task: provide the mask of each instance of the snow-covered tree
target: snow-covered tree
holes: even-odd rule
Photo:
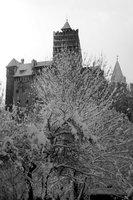
[[[132,194],[132,187],[133,183],[132,179],[133,159],[133,127],[124,114],[116,112],[112,107],[112,97],[116,92],[115,88],[110,94],[110,88],[104,76],[104,72],[100,69],[106,64],[100,59],[92,63],[93,67],[89,66],[83,67],[81,58],[73,52],[69,52],[63,51],[54,58],[52,66],[43,70],[42,75],[36,78],[35,86],[38,101],[37,101],[34,109],[30,111],[29,116],[23,115],[23,111],[19,110],[19,115],[16,107],[11,114],[3,109],[0,110],[0,179],[2,184],[0,184],[0,198],[13,199],[32,199],[38,196],[45,200],[49,198],[56,199],[69,199],[73,200],[87,199],[93,193],[97,193],[98,190],[118,195],[125,194]]]
[[[110,88],[104,76],[104,72],[100,69],[104,63],[100,60],[93,62],[93,67],[89,66],[83,68],[82,63],[79,56],[72,52],[68,52],[64,51],[57,55],[53,62],[52,68],[45,68],[41,77],[37,76],[36,87],[38,94],[38,99],[41,100],[41,105],[38,100],[40,117],[44,125],[44,133],[48,141],[44,151],[47,159],[47,163],[49,163],[50,169],[45,181],[45,199],[48,196],[54,196],[61,199],[80,199],[82,195],[86,196],[98,190],[100,190],[115,194],[123,194],[125,195],[128,188],[133,188],[128,178],[133,159],[132,157],[133,133],[133,127],[124,114],[121,114],[112,109],[112,97],[115,92],[115,88],[110,94]],[[77,188],[77,195],[75,194],[74,189]]]
[[[38,166],[41,167],[41,163],[40,160],[42,160],[40,154],[41,150],[41,146],[39,142],[40,136],[41,134],[41,141],[43,141],[43,137],[41,132],[36,129],[32,122],[32,125],[26,116],[24,120],[18,120],[19,116],[18,115],[18,109],[14,108],[12,113],[8,112],[1,108],[0,117],[0,184],[0,199],[10,199],[14,200],[23,199],[28,199],[32,200],[35,195],[35,190],[34,186],[36,182],[33,176],[33,172]]]

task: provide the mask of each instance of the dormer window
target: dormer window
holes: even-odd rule
[[[21,74],[25,72],[27,70],[19,70],[19,71]]]

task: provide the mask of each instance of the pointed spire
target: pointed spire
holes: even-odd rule
[[[126,79],[123,75],[119,62],[118,58],[119,59],[118,54],[117,56],[116,63],[112,74],[111,81],[112,82],[119,83],[117,82],[122,83],[126,83]]]
[[[61,30],[64,30],[71,29],[71,28],[68,22],[68,19],[66,19],[66,21],[64,25]]]

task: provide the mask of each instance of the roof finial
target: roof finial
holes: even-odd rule
[[[119,59],[119,58],[118,54],[117,57],[117,63]]]
[[[68,16],[66,14],[66,22],[68,22]]]

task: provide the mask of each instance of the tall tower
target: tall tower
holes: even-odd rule
[[[67,19],[66,21],[60,32],[59,31],[55,32],[53,32],[53,57],[58,53],[64,48],[71,50],[69,51],[73,51],[77,52],[81,54],[81,50],[79,38],[78,33],[78,29],[76,30],[72,29],[69,24]]]
[[[9,64],[7,65],[6,70],[6,98],[5,100],[6,110],[8,107],[10,111],[12,108],[13,103],[14,87],[14,75],[16,71],[18,66],[19,66],[20,63],[16,60],[13,58]]]

